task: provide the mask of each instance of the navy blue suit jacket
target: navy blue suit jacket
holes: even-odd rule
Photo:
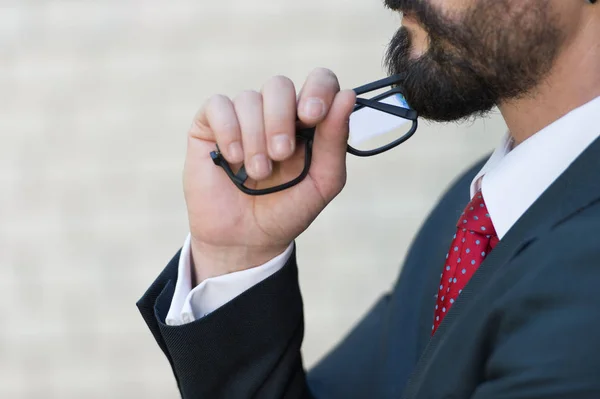
[[[166,326],[165,321],[177,277],[178,253],[171,261],[137,304],[154,337],[171,364],[182,398],[307,398],[328,399],[369,398],[574,399],[600,399],[600,138],[575,161],[512,227],[482,264],[448,313],[433,338],[430,334],[436,293],[442,268],[460,214],[468,202],[469,183],[483,164],[476,165],[455,181],[429,216],[416,236],[394,288],[380,299],[358,325],[321,362],[307,373],[303,367],[300,351],[304,331],[302,301],[298,280],[295,253],[281,270],[204,318],[182,326]]]

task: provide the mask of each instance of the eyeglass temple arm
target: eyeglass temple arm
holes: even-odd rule
[[[418,116],[417,112],[413,110],[393,105],[371,100],[361,98],[357,98],[355,103],[386,113],[413,121],[417,120]]]
[[[416,121],[417,115],[415,111],[371,100],[361,98],[357,98],[356,103],[365,106],[393,115]],[[404,74],[396,74],[380,80],[358,87],[354,89],[356,95],[360,95],[389,86],[400,83],[404,78]],[[315,127],[300,129],[295,134],[300,138],[313,141],[315,132]],[[239,184],[244,184],[249,177],[243,164],[234,177]],[[217,145],[217,152],[211,155],[215,164],[219,164],[222,160],[217,156],[220,152]]]
[[[380,80],[366,84],[357,88],[353,89],[357,95],[361,95],[372,91],[381,89],[388,86],[396,85],[402,82],[405,78],[405,74],[396,74]]]
[[[315,129],[314,127],[310,128],[305,128],[301,129],[296,132],[296,136],[305,140],[309,141],[314,139]],[[233,178],[240,184],[244,184],[249,177],[245,168],[245,163],[240,168],[237,173],[233,174]],[[221,160],[217,156],[216,154],[221,153],[217,144],[217,152],[213,158],[213,162],[220,166],[224,166],[220,164]]]

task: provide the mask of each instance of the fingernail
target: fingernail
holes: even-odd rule
[[[228,151],[231,163],[232,162],[241,162],[243,159],[244,154],[243,153],[242,147],[240,143],[240,142],[235,141],[237,142],[232,142],[228,147]]]
[[[256,176],[260,178],[266,177],[270,174],[272,165],[270,161],[265,154],[257,154],[252,157],[252,165]]]
[[[290,139],[288,135],[283,134],[279,134],[272,137],[271,142],[271,149],[275,157],[285,157],[289,155],[293,152],[293,143]]]
[[[318,98],[308,98],[305,103],[304,107],[304,111],[305,115],[311,118],[319,118],[324,114],[325,108],[324,102]]]

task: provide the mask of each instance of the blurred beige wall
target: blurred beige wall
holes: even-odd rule
[[[272,74],[286,74],[299,85],[314,66],[333,68],[345,89],[383,77],[382,54],[400,19],[382,6],[382,1],[344,0],[184,0],[100,0],[94,1],[0,0],[0,317],[0,398],[178,398],[170,368],[133,304],[184,241],[187,230],[181,180],[186,130],[196,110],[211,93],[234,95],[243,89],[258,88]],[[393,282],[413,234],[446,185],[464,168],[494,147],[505,129],[498,114],[488,119],[458,126],[423,124],[415,137],[398,149],[373,159],[349,158],[349,181],[345,190],[298,241],[301,281],[305,299],[306,329],[304,352],[307,367],[319,359]]]

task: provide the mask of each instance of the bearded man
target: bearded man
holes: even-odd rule
[[[402,76],[401,86],[409,106],[423,118],[436,121],[454,121],[483,115],[498,106],[509,130],[493,154],[456,179],[419,230],[394,288],[380,299],[362,321],[313,370],[304,371],[300,351],[303,335],[302,301],[298,281],[294,241],[344,187],[349,118],[357,101],[354,90],[341,90],[333,72],[317,68],[306,80],[298,98],[292,81],[280,75],[267,81],[260,92],[244,92],[234,99],[213,95],[197,113],[189,133],[184,182],[190,229],[187,241],[138,303],[139,310],[171,364],[183,398],[416,398],[527,399],[539,398],[600,399],[600,125],[600,6],[593,0],[386,0],[386,6],[403,14],[403,25],[392,39],[385,58],[390,74]],[[315,127],[310,170],[298,184],[268,195],[248,195],[238,188],[209,155],[217,144],[222,157],[237,168],[242,164],[254,188],[283,183],[305,149],[296,139],[297,119],[302,126]]]

